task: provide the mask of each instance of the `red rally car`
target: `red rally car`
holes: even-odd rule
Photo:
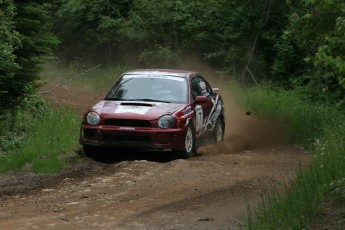
[[[86,155],[95,154],[103,147],[124,147],[156,149],[168,149],[178,152],[181,157],[187,158],[195,155],[197,147],[204,144],[219,142],[223,140],[225,129],[224,104],[218,90],[212,87],[198,72],[170,69],[139,69],[125,72],[115,83],[104,98],[84,114],[80,132],[80,142]]]

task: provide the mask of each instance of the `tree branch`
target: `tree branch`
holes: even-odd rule
[[[250,73],[249,67],[251,64],[254,52],[255,52],[257,46],[257,42],[261,31],[267,23],[268,22],[270,10],[271,10],[272,0],[268,0],[262,15],[262,23],[259,28],[257,32],[253,43],[250,52],[250,56],[245,67],[244,68],[241,74],[241,79],[244,79],[245,73],[248,71]]]
[[[250,69],[246,66],[245,68],[247,72],[248,71],[249,74],[251,75],[252,79],[257,86],[260,86],[258,82],[256,80]]]
[[[51,93],[56,89],[66,84],[67,83],[68,83],[85,74],[88,72],[92,71],[93,70],[100,67],[101,66],[100,64],[98,65],[93,67],[87,70],[80,74],[79,74],[72,78],[68,80],[63,81],[51,89],[47,91],[39,92],[37,93],[42,94],[49,94]]]

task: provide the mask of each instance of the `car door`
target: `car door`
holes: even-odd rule
[[[199,139],[206,135],[208,130],[212,130],[214,125],[214,118],[213,114],[217,103],[214,97],[215,96],[212,89],[207,81],[201,76],[197,76],[191,79],[191,85],[192,91],[191,89],[193,100],[198,96],[206,96],[207,100],[205,103],[195,106],[195,127],[196,135]]]

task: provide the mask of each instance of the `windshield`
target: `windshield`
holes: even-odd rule
[[[187,82],[185,78],[171,76],[161,75],[125,75],[119,79],[111,89],[104,100],[115,100],[144,101],[152,101],[172,103],[187,103],[187,93],[188,91],[187,86]]]

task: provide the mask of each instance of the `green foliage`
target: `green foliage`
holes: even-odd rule
[[[241,96],[240,100],[256,114],[262,117],[272,119],[282,124],[287,132],[291,142],[300,144],[306,147],[311,146],[315,140],[324,135],[325,129],[324,125],[334,126],[334,115],[336,112],[334,108],[330,108],[325,105],[313,103],[301,93],[297,90],[291,91],[284,91],[278,88],[267,86],[263,86],[260,88],[250,88],[250,90],[246,90],[241,89],[241,91],[245,92],[245,96]],[[242,92],[238,92],[238,94],[242,94]]]
[[[270,79],[274,82],[287,88],[300,87],[312,98],[327,101],[338,100],[341,104],[341,98],[344,94],[340,85],[344,84],[343,71],[343,18],[343,3],[339,0],[325,1],[284,1],[272,0],[248,1],[228,0],[214,1],[184,1],[180,0],[168,1],[120,1],[114,2],[90,0],[86,1],[61,1],[57,8],[56,18],[54,28],[62,42],[57,54],[69,62],[78,58],[83,65],[91,60],[109,64],[115,62],[134,62],[141,66],[172,66],[180,56],[196,56],[208,61],[212,66],[221,69],[237,78],[242,75],[245,66],[250,68],[257,79]]]
[[[277,56],[272,71],[278,81],[288,87],[300,88],[315,101],[321,101],[329,103],[338,103],[339,107],[344,107],[345,87],[345,62],[344,58],[345,46],[345,41],[344,37],[345,31],[345,4],[342,0],[319,1],[303,0],[305,1],[292,1],[291,5],[290,20],[281,38],[281,41],[276,44]]]
[[[67,158],[66,153],[69,153],[73,148],[77,146],[79,130],[80,119],[73,111],[67,110],[59,110],[51,109],[42,97],[33,95],[29,95],[21,100],[20,104],[15,107],[5,111],[0,114],[0,172],[25,169],[36,172],[51,172],[56,171],[64,167]]]
[[[0,97],[2,102],[6,101],[6,99],[8,95],[8,86],[14,76],[15,72],[19,69],[19,67],[15,61],[15,56],[12,54],[13,50],[12,46],[8,44],[4,43],[0,43],[0,77],[1,75],[0,84]]]
[[[58,41],[49,31],[50,28],[61,42],[55,51],[61,61],[69,63],[75,62],[84,67],[93,62],[110,65],[128,63],[142,67],[172,67],[179,58],[189,56],[203,59],[216,68],[244,81],[252,80],[247,73],[249,69],[257,81],[269,80],[288,89],[298,88],[315,101],[322,101],[328,103],[337,103],[339,107],[344,107],[345,83],[344,37],[345,31],[345,3],[341,0],[320,1],[306,0],[301,1],[293,0],[286,1],[272,0],[246,1],[232,0],[191,1],[181,0],[163,1],[153,0],[129,1],[59,0],[48,4],[41,1],[28,1],[18,4],[8,0],[2,2],[0,16],[3,22],[0,28],[1,59],[0,70],[4,71],[4,76],[0,81],[0,96],[8,95],[12,101],[33,90],[42,59]]]
[[[62,42],[57,48],[56,54],[65,61],[70,62],[77,58],[83,60],[83,64],[88,64],[90,61],[112,64],[114,58],[118,58],[117,52],[121,52],[123,44],[119,46],[118,41],[122,39],[120,32],[123,28],[124,21],[127,16],[130,6],[128,0],[112,1],[100,1],[88,0],[86,1],[78,0],[76,1],[62,1],[57,7],[55,14],[54,29],[55,33]],[[125,51],[128,47],[124,47]]]
[[[331,185],[330,186],[332,197],[337,201],[343,203],[345,202],[345,177],[342,178],[337,180],[332,181],[329,185]]]
[[[22,96],[32,93],[36,86],[35,83],[39,78],[40,64],[42,64],[50,53],[52,47],[58,43],[55,37],[49,32],[50,19],[49,10],[48,12],[49,6],[41,1],[27,1],[15,4],[16,8],[15,27],[21,42],[20,46],[14,49],[13,53],[16,57],[16,61],[21,68],[17,71],[16,71],[14,76],[8,84],[8,92],[12,99],[15,102],[21,99]]]
[[[48,12],[48,5],[40,1],[30,1],[15,3],[12,1],[6,0],[0,2],[0,17],[1,21],[0,32],[0,94],[1,100],[0,105],[5,109],[18,105],[22,99],[32,92],[35,87],[35,82],[38,78],[39,66],[43,61],[43,57],[50,53],[50,48],[58,43],[53,35],[48,31],[50,23],[50,16]]]
[[[28,97],[24,98],[19,105],[7,110],[3,110],[0,115],[0,156],[8,152],[16,151],[22,146],[24,137],[30,130],[33,120],[40,118],[46,109],[48,104],[40,97],[33,95],[28,95]]]
[[[76,113],[70,110],[64,109],[48,109],[38,118],[32,119],[30,125],[30,132],[23,138],[21,147],[13,151],[0,155],[0,171],[3,172],[13,170],[20,170],[25,167],[28,170],[38,172],[51,172],[61,169],[65,164],[66,157],[63,157],[78,145],[78,141],[80,120]]]
[[[203,1],[134,1],[133,8],[129,15],[126,26],[128,29],[126,35],[129,39],[140,43],[144,48],[144,55],[150,51],[151,57],[155,55],[160,56],[161,49],[157,49],[157,47],[169,48],[169,52],[186,56],[197,56],[206,60],[215,67],[219,68],[238,76],[243,67],[250,61],[252,67],[260,77],[264,78],[269,66],[272,62],[273,51],[271,47],[279,36],[282,25],[277,26],[277,22],[285,23],[286,19],[282,12],[286,6],[279,1],[269,1],[263,0],[254,2],[250,1],[227,1],[223,0],[219,1]],[[256,35],[258,35],[257,47],[252,48]]]
[[[243,103],[257,114],[266,118],[279,120],[288,130],[291,141],[302,144],[313,156],[311,163],[307,167],[299,169],[296,173],[296,178],[284,187],[277,187],[277,190],[268,192],[263,194],[262,201],[257,209],[253,210],[249,210],[245,229],[303,229],[311,222],[317,213],[320,203],[326,195],[332,193],[339,198],[343,198],[343,193],[337,189],[342,187],[345,176],[345,159],[344,155],[345,147],[345,132],[344,115],[338,111],[333,107],[317,104],[300,97],[300,92],[292,91],[285,91],[263,87],[249,90],[238,90],[237,92]]]
[[[164,66],[173,66],[175,61],[181,56],[196,56],[206,60],[217,68],[225,70],[239,76],[244,66],[250,63],[252,69],[260,78],[265,78],[273,61],[274,54],[273,45],[280,36],[283,27],[287,20],[285,13],[287,5],[278,0],[242,1],[237,0],[187,1],[180,0],[166,1],[151,0],[133,1],[62,1],[57,11],[54,29],[62,42],[57,54],[69,63],[77,56],[85,65],[89,60],[110,64],[114,62],[138,62],[141,67]]]
[[[174,51],[169,47],[163,47],[160,45],[156,45],[153,49],[149,50],[145,50],[140,54],[139,59],[139,61],[144,64],[142,65],[148,66],[152,68],[168,68],[172,66],[178,59],[180,52],[179,50],[175,51]]]
[[[9,97],[9,91],[8,87],[15,73],[19,68],[18,64],[15,61],[15,57],[13,53],[14,48],[19,45],[18,34],[14,30],[13,17],[14,19],[15,9],[12,1],[8,0],[0,2],[0,22],[1,20],[0,29],[0,100],[0,104],[5,104]]]

